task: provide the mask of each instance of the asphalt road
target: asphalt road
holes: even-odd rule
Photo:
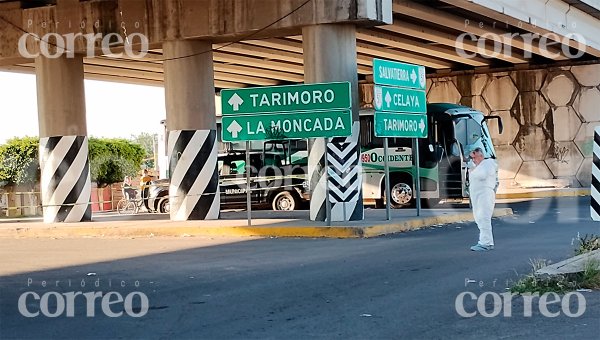
[[[450,339],[533,339],[598,339],[600,332],[600,292],[582,292],[586,309],[580,317],[570,317],[556,304],[549,309],[560,316],[546,317],[533,302],[532,316],[524,316],[525,305],[522,298],[515,298],[502,308],[504,313],[510,305],[511,315],[460,317],[455,306],[456,296],[468,290],[479,296],[484,292],[504,293],[507,282],[530,271],[529,259],[563,260],[573,254],[573,240],[579,235],[600,234],[600,224],[589,220],[589,200],[585,198],[560,198],[512,204],[516,216],[493,221],[496,249],[486,253],[470,252],[468,247],[476,242],[477,230],[473,223],[458,224],[372,239],[155,239],[88,239],[66,240],[38,239],[0,240],[0,339],[25,338],[84,339],[92,338],[233,339],[265,338]],[[48,297],[48,315],[57,311],[56,295],[72,292],[116,292],[125,297],[134,291],[147,295],[149,309],[145,315],[134,319],[125,313],[141,314],[144,310],[138,293],[128,310],[123,302],[110,305],[112,312],[126,312],[120,317],[105,317],[100,298],[89,310],[82,295],[74,298],[73,317],[66,317],[68,308],[57,317],[23,317],[18,310],[18,298],[28,290]],[[39,311],[43,302],[29,297],[26,307],[29,312]],[[575,298],[565,305],[571,314],[581,311]],[[476,302],[466,298],[464,306],[467,312],[477,311]],[[485,313],[494,310],[490,296]],[[78,287],[84,279],[86,287]],[[93,287],[99,278],[99,287]]]

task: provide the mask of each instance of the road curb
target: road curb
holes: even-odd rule
[[[375,237],[390,234],[420,229],[432,226],[433,225],[441,225],[467,221],[472,223],[474,219],[472,212],[468,211],[457,214],[449,215],[435,216],[420,218],[416,218],[399,223],[391,224],[384,224],[365,227],[363,237]],[[493,217],[505,217],[513,214],[512,208],[500,208],[494,210]]]
[[[397,223],[392,222],[368,226],[276,226],[229,226],[225,227],[217,226],[183,226],[175,222],[166,222],[167,225],[157,226],[119,226],[117,222],[107,222],[100,226],[67,226],[37,227],[17,226],[10,228],[0,229],[0,238],[75,238],[93,237],[120,238],[168,236],[173,237],[200,236],[219,237],[292,237],[315,238],[367,238],[419,229],[435,225],[448,224],[463,221],[473,221],[472,211],[459,212],[461,213],[423,217],[412,217]],[[508,208],[495,209],[494,217],[500,217],[512,215],[512,209]]]
[[[574,189],[568,190],[561,189],[542,191],[525,192],[513,193],[507,193],[497,194],[496,197],[498,199],[517,199],[540,198],[565,197],[569,197],[588,196],[592,193],[590,189],[581,188],[583,189]]]

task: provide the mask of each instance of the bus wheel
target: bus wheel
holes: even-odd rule
[[[391,199],[390,201],[390,205],[395,208],[407,207],[413,204],[414,200],[413,190],[410,185],[402,182],[399,182],[392,186],[390,192]]]
[[[272,203],[272,207],[274,211],[292,211],[296,209],[297,202],[295,197],[288,191],[284,191],[277,194],[274,198]]]

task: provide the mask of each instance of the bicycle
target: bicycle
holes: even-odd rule
[[[144,199],[140,197],[139,199],[137,196],[137,191],[136,193],[136,197],[132,199],[123,189],[123,197],[117,204],[117,210],[118,214],[137,214],[144,203]]]

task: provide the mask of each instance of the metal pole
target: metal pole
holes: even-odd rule
[[[328,172],[329,168],[328,159],[328,150],[329,138],[325,138],[325,154],[324,159],[325,181],[326,189],[325,187],[326,199],[326,214],[327,226],[331,226],[332,221],[331,210],[331,206],[329,190],[329,176]]]
[[[386,209],[386,218],[388,221],[391,220],[391,210],[390,205],[391,193],[389,173],[388,150],[388,139],[386,136],[384,139],[384,173],[385,187]]]
[[[415,180],[416,200],[416,204],[417,216],[420,216],[421,210],[421,203],[420,172],[419,149],[419,138],[415,138],[413,141],[413,156],[414,154],[416,181]]]
[[[247,218],[248,226],[251,226],[251,190],[250,171],[251,167],[250,162],[250,142],[246,140],[246,188],[247,194],[246,192],[247,204]]]

